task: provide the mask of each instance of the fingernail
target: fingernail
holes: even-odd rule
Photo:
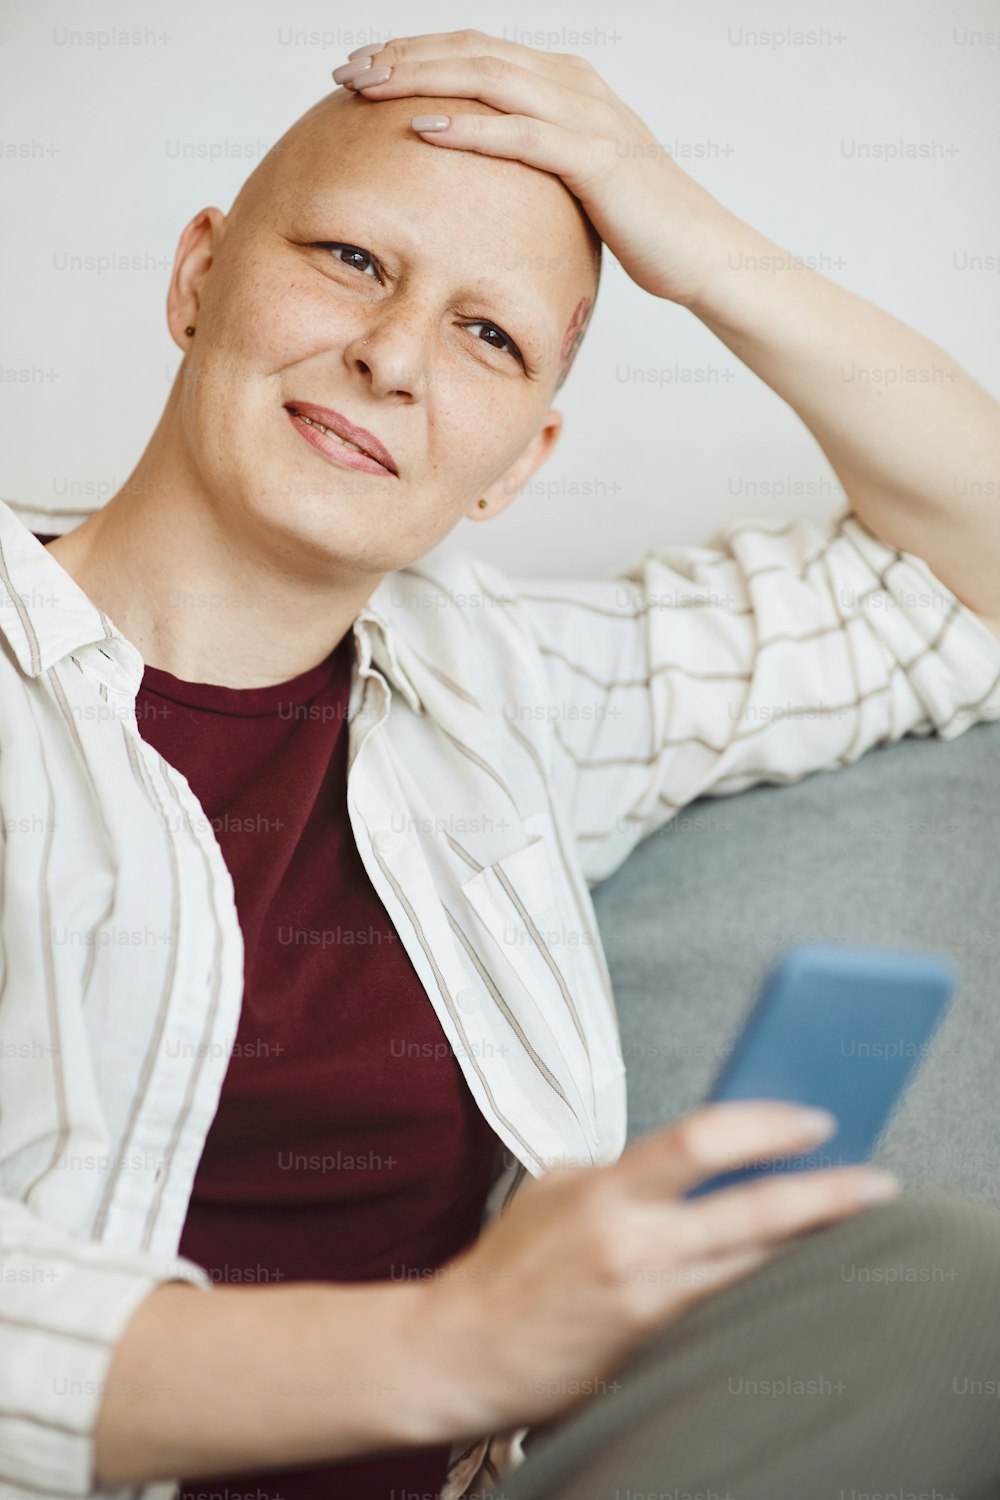
[[[333,70],[332,75],[333,80],[339,84],[344,82],[370,66],[370,58],[366,57],[355,62],[348,62]]]
[[[443,115],[419,115],[411,118],[411,127],[418,132],[432,132],[447,128],[450,123],[450,117]]]
[[[391,75],[393,68],[386,66],[376,68],[368,68],[354,74],[349,80],[354,88],[363,88],[387,81]]]
[[[348,54],[349,61],[365,55],[370,56],[374,55],[383,49],[386,44],[370,44],[366,46],[360,46]]]
[[[798,1111],[797,1121],[801,1123],[803,1130],[809,1134],[824,1137],[833,1133],[838,1124],[837,1117],[825,1109],[817,1108],[809,1108]]]
[[[866,1178],[861,1187],[861,1194],[864,1199],[871,1201],[889,1199],[897,1196],[901,1190],[901,1185],[898,1179],[891,1174],[881,1172],[873,1173]]]

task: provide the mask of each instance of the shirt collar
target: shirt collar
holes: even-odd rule
[[[14,502],[0,501],[0,627],[26,676],[37,677],[68,655],[88,654],[100,680],[134,698],[141,684],[145,663],[138,649],[94,603],[32,532],[64,534],[90,513],[50,513]],[[423,711],[420,696],[400,663],[400,628],[392,618],[391,573],[382,580],[356,618],[352,629],[361,647],[363,664],[373,660],[391,684],[417,713]]]

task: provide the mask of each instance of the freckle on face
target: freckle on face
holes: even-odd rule
[[[590,304],[590,297],[584,296],[579,300],[572,315],[565,334],[560,353],[560,364],[564,363],[576,337],[584,323]]]

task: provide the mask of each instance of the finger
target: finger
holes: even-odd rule
[[[414,116],[416,133],[424,140],[445,148],[472,151],[489,156],[517,160],[560,176],[572,191],[580,191],[589,164],[583,138],[574,132],[522,115],[487,116],[458,114],[450,116]],[[422,128],[420,122],[448,117],[449,123],[444,129]]]
[[[363,56],[372,56],[377,54],[388,44],[384,43],[372,43],[362,45],[356,48],[348,54],[348,61],[354,61]]]
[[[767,1244],[726,1252],[697,1261],[679,1259],[673,1234],[670,1229],[664,1229],[664,1214],[648,1212],[629,1219],[623,1230],[637,1249],[635,1256],[626,1260],[628,1268],[620,1278],[630,1289],[629,1303],[634,1312],[653,1323],[661,1321],[664,1313],[691,1304],[720,1290],[733,1281],[761,1267],[774,1257],[782,1247]]]
[[[752,1100],[706,1105],[670,1126],[647,1135],[629,1147],[612,1169],[625,1177],[634,1196],[673,1197],[702,1180],[719,1172],[816,1144],[832,1135],[837,1123],[826,1111],[812,1111],[799,1104],[778,1100]]]
[[[333,80],[353,89],[355,85],[352,74],[370,62],[376,66],[416,66],[437,61],[470,62],[478,58],[494,59],[544,78],[596,93],[604,85],[599,75],[580,59],[554,59],[553,55],[501,43],[489,37],[464,45],[457,45],[454,39],[464,37],[464,33],[446,33],[439,36],[430,35],[406,41],[393,40],[376,51],[361,49],[356,57],[332,71]],[[583,64],[583,69],[571,67],[574,61]]]
[[[670,1263],[644,1268],[640,1274],[644,1283],[649,1284],[654,1295],[651,1299],[655,1307],[676,1309],[677,1299],[680,1295],[685,1305],[691,1305],[708,1297],[757,1270],[775,1257],[780,1247],[762,1246],[723,1254],[698,1263]]]
[[[723,1254],[779,1242],[861,1210],[870,1203],[898,1195],[899,1183],[889,1175],[868,1166],[851,1166],[781,1174],[732,1186],[682,1205],[673,1205],[670,1233],[679,1257],[692,1263]]]
[[[382,53],[372,67],[392,66],[392,75],[383,82],[366,84],[363,72],[345,83],[367,98],[380,99],[423,95],[475,99],[503,112],[526,114],[544,121],[582,127],[591,118],[595,102],[573,89],[495,55],[447,58],[393,65],[387,55]]]
[[[574,78],[574,86],[598,94],[604,86],[601,77],[587,60],[579,56],[530,47],[470,29],[449,32],[422,34],[411,37],[394,38],[386,43],[357,48],[347,56],[351,62],[365,56],[378,55],[380,62],[391,66],[398,62],[424,61],[436,57],[496,55],[521,66],[566,81],[567,74]]]

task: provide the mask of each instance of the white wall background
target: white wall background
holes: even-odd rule
[[[308,0],[149,0],[141,5],[112,0],[6,0],[0,25],[0,159],[4,230],[0,243],[3,460],[0,495],[47,507],[100,504],[126,479],[155,425],[180,356],[166,334],[163,303],[177,239],[186,220],[208,203],[227,211],[243,178],[290,122],[333,86],[329,74],[359,42],[474,25],[497,35],[586,56],[690,172],[737,213],[782,245],[929,334],[1000,396],[1000,175],[1000,4],[993,0],[702,0],[697,6],[635,0],[570,7],[546,0],[472,6],[455,0],[380,0],[363,7]],[[560,402],[568,420],[558,452],[506,514],[488,526],[463,521],[450,539],[522,576],[599,576],[641,550],[675,541],[701,542],[720,524],[753,516],[827,518],[841,503],[831,470],[795,415],[688,313],[642,293],[608,257],[594,322]],[[856,142],[931,143],[925,160],[861,160],[853,151]],[[94,269],[73,269],[68,257],[97,257]],[[787,31],[820,33],[796,44]],[[770,46],[749,35],[778,32]]]

